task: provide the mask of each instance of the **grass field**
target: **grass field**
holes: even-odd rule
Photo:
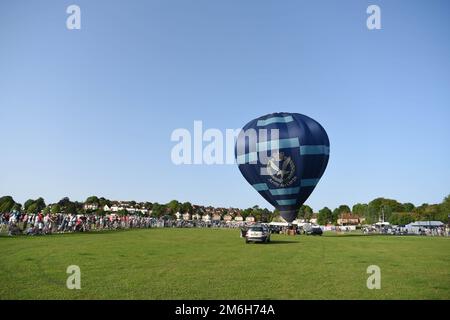
[[[450,239],[446,238],[348,235],[337,235],[331,234],[320,237],[274,235],[270,244],[245,244],[238,230],[216,229],[145,229],[141,230],[59,235],[36,237],[0,237],[0,299],[450,299]],[[70,265],[78,265],[81,269],[81,290],[70,290],[66,288],[66,268]],[[369,290],[366,286],[367,275],[366,268],[370,265],[378,265],[381,269],[381,290]]]

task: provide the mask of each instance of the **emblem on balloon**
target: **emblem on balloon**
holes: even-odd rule
[[[292,185],[296,179],[295,173],[296,169],[295,165],[291,157],[285,156],[283,152],[278,152],[273,155],[268,161],[266,169],[271,178],[269,181],[274,185],[278,187],[284,187]]]

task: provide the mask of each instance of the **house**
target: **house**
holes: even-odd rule
[[[251,216],[247,216],[245,219],[246,222],[255,222],[255,218],[254,217],[250,215]]]
[[[229,222],[233,220],[233,216],[232,215],[228,213],[229,214],[226,214],[223,218],[224,221]]]
[[[317,224],[318,219],[318,215],[317,213],[313,213],[312,217],[309,219],[309,222],[313,224]]]
[[[243,221],[243,217],[239,214],[237,214],[234,219],[235,221],[242,222]]]
[[[84,204],[83,208],[86,210],[97,210],[98,208],[98,204],[96,203],[88,203]]]
[[[211,217],[210,214],[206,213],[208,214],[204,214],[202,217],[202,220],[205,221],[211,221]]]
[[[123,207],[119,207],[119,206],[115,204],[113,205],[112,205],[110,209],[112,209],[109,211],[116,212],[117,212],[123,209]]]
[[[182,216],[183,220],[187,221],[191,220],[191,214],[189,212],[185,212]]]
[[[192,219],[195,220],[201,220],[202,216],[198,213],[196,213],[192,215]]]
[[[220,221],[222,218],[220,214],[218,213],[214,213],[212,216],[212,220],[215,221]]]
[[[136,209],[132,207],[128,207],[127,206],[126,211],[131,214],[135,214],[136,213]]]
[[[337,224],[342,226],[351,225],[356,225],[360,224],[360,217],[351,213],[342,213],[337,220]]]
[[[179,213],[181,212],[177,212],[176,211],[175,216],[177,220],[181,220],[181,216],[183,216]]]
[[[103,208],[103,211],[107,212],[111,211],[110,207],[107,205],[106,204]]]

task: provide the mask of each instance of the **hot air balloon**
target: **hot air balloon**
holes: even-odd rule
[[[253,120],[244,126],[236,141],[235,150],[236,161],[240,171],[244,177],[253,187],[262,196],[279,211],[281,216],[289,223],[296,219],[299,209],[312,192],[322,176],[328,163],[330,148],[328,136],[323,127],[315,120],[307,116],[296,113],[286,113],[282,112],[266,115]]]

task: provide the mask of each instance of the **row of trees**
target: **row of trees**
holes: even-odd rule
[[[318,214],[318,224],[335,223],[341,214],[350,213],[365,219],[365,224],[371,224],[383,219],[393,224],[407,224],[414,221],[433,220],[447,222],[450,211],[450,194],[439,204],[429,204],[425,203],[420,206],[416,207],[411,203],[401,203],[393,199],[377,198],[368,203],[358,203],[353,205],[352,209],[347,205],[342,205],[332,211],[327,207],[320,210]]]
[[[381,218],[394,224],[406,224],[413,221],[426,220],[436,220],[446,222],[450,213],[450,194],[439,204],[426,204],[416,207],[411,203],[401,203],[393,199],[377,198],[368,203],[357,203],[351,208],[347,205],[343,204],[333,210],[327,207],[322,208],[317,215],[318,223],[322,225],[327,224],[336,224],[339,217],[343,214],[347,214],[351,213],[365,219],[365,223],[370,224],[376,222]],[[47,206],[43,198],[33,199],[27,200],[23,205],[14,201],[11,196],[4,196],[0,198],[0,213],[18,211],[29,213],[54,213],[88,214],[92,213],[100,215],[106,214],[103,209],[105,205],[110,207],[113,203],[111,200],[95,196],[88,197],[85,202],[71,201],[67,196],[58,202]],[[195,214],[194,206],[189,202],[181,202],[173,200],[168,203],[164,204],[145,202],[138,203],[135,201],[128,202],[129,206],[142,208],[152,211],[152,216],[158,217],[167,216],[172,216],[178,212]],[[266,222],[271,221],[278,216],[278,212],[254,206],[255,207],[239,210],[244,219],[248,216],[254,216],[256,220]],[[304,204],[299,210],[298,218],[308,220],[312,218],[314,214],[312,208]],[[97,209],[93,210],[84,210],[84,204],[93,204],[97,205]],[[124,215],[129,214],[128,210],[120,210],[117,214]],[[221,209],[221,213],[224,215],[228,213],[228,209]]]

